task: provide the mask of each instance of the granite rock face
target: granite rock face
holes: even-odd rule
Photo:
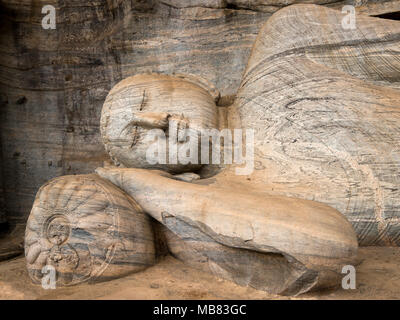
[[[265,23],[272,13],[294,1],[263,0],[250,2],[238,0],[224,1],[215,0],[189,1],[160,0],[144,1],[114,0],[80,1],[75,0],[23,1],[3,0],[1,4],[0,53],[0,106],[2,167],[5,205],[10,224],[25,224],[38,188],[49,179],[66,174],[89,173],[108,158],[101,142],[99,124],[101,108],[109,90],[122,79],[142,72],[189,73],[208,79],[220,90],[222,96],[221,103],[228,103],[236,92],[252,46],[261,25]],[[317,0],[313,2],[340,9],[343,4],[356,4],[359,10],[370,15],[398,11],[399,4],[398,0],[378,1],[341,1]],[[41,28],[42,6],[51,4],[57,8],[56,30]]]

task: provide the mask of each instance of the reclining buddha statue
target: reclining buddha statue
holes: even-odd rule
[[[52,265],[57,271],[60,285],[115,278],[151,266],[156,260],[155,237],[161,234],[172,255],[192,266],[238,283],[277,294],[294,295],[321,288],[340,285],[343,266],[356,264],[358,245],[400,245],[400,153],[398,146],[400,139],[399,85],[400,75],[399,45],[400,23],[361,15],[356,15],[356,29],[342,28],[342,12],[314,5],[294,5],[283,9],[272,15],[258,33],[233,106],[218,107],[219,94],[213,85],[197,76],[184,75],[138,74],[121,81],[110,92],[103,106],[100,125],[103,143],[114,164],[97,169],[95,174],[55,178],[42,187],[37,195],[27,226],[25,245],[28,269],[33,280],[40,283],[43,266]],[[253,141],[243,150],[252,160],[251,170],[243,170],[243,162],[225,161],[225,165],[215,164],[209,154],[193,142],[204,131],[225,133],[223,153],[229,149],[225,143],[230,132],[247,132],[241,139]],[[213,149],[220,141],[204,139],[200,145]],[[154,153],[154,141],[167,142]]]

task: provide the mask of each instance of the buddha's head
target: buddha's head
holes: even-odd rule
[[[107,97],[102,110],[101,121],[101,134],[107,151],[116,165],[125,167],[150,168],[159,169],[174,173],[193,171],[201,169],[200,152],[195,156],[196,160],[189,163],[180,161],[179,156],[173,157],[175,146],[178,153],[184,150],[190,150],[189,144],[197,138],[200,146],[200,129],[217,129],[217,108],[215,102],[219,95],[217,91],[204,80],[197,77],[180,75],[140,74],[125,79],[114,86]],[[156,142],[160,142],[163,135],[165,139],[165,149],[156,151],[158,158],[166,161],[149,161],[149,155]]]

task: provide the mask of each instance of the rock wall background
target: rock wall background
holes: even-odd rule
[[[258,0],[254,1],[240,0],[137,0],[1,0],[0,5],[0,139],[0,223],[5,222],[5,215],[11,225],[24,225],[39,187],[51,178],[67,174],[88,173],[108,159],[100,140],[99,127],[100,112],[107,93],[121,79],[140,72],[189,73],[199,75],[211,81],[222,92],[221,104],[229,104],[236,92],[254,40],[261,26],[273,12],[284,6],[296,3],[317,3],[340,9],[345,4],[357,5],[359,11],[372,15],[378,15],[400,11],[400,0],[354,0],[346,1],[324,0]],[[57,22],[55,30],[44,30],[41,25],[43,5],[52,4],[57,8]],[[1,209],[2,197],[6,210]]]

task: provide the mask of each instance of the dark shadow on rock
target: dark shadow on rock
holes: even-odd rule
[[[24,226],[17,225],[13,227],[8,225],[7,223],[2,223],[4,224],[0,224],[0,261],[7,260],[13,258],[22,254],[24,249]]]

